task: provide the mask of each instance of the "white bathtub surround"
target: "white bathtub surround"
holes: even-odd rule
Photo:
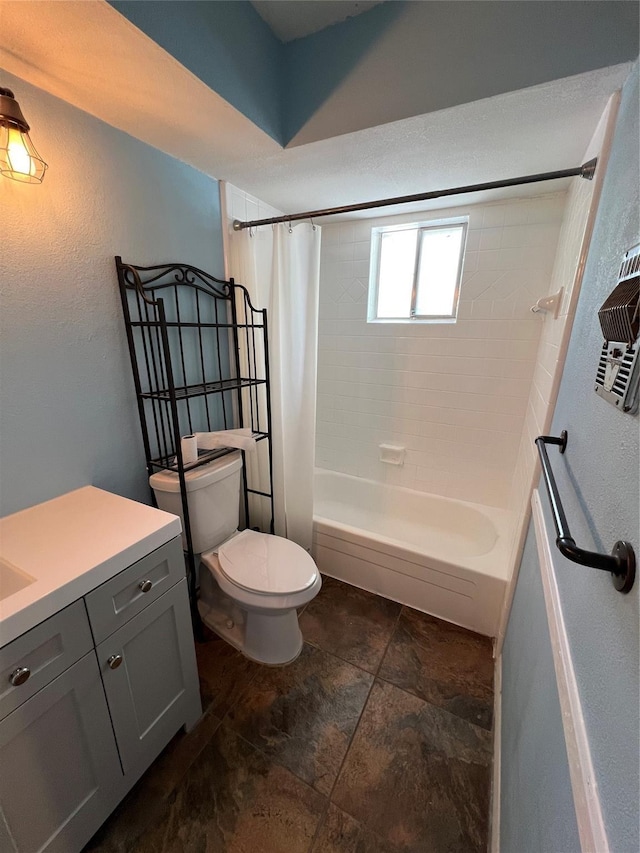
[[[331,576],[488,636],[496,636],[507,579],[507,560],[509,551],[511,515],[506,511],[370,481],[317,468],[315,482],[314,535],[313,555],[321,571]]]
[[[620,97],[618,91],[610,98],[582,162],[598,157],[598,166],[593,181],[573,178],[568,194],[549,291],[554,293],[562,289],[562,296],[556,318],[550,313],[544,318],[515,466],[509,502],[518,520],[514,530],[509,561],[511,579],[505,601],[498,642],[501,647],[517,578],[515,573],[520,561],[530,517],[530,502],[533,489],[540,475],[538,456],[534,441],[538,435],[547,433],[550,428],[560,383],[601,190],[614,131]],[[591,387],[585,389],[585,393],[594,393]]]
[[[273,482],[275,501],[275,533],[293,540],[306,549],[311,549],[313,518],[313,478],[315,443],[318,313],[318,297],[321,229],[306,222],[301,222],[291,228],[284,224],[237,232],[228,230],[229,274],[248,288],[254,307],[268,309],[272,428]],[[260,203],[227,184],[227,218],[252,219],[260,215]],[[268,481],[268,462],[263,451],[262,456],[247,462],[248,466],[255,465],[266,488]]]
[[[319,365],[316,461],[318,467],[499,508],[509,507],[511,486],[543,319],[531,313],[531,305],[549,292],[550,278],[565,200],[563,192],[540,197],[324,225],[320,289]],[[458,319],[455,324],[424,323],[366,323],[371,230],[373,226],[463,216],[470,217]],[[396,444],[407,448],[403,466],[393,466],[379,461],[379,444]]]

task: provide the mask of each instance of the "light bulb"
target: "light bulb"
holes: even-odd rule
[[[14,180],[27,183],[38,183],[42,182],[47,165],[38,153],[29,136],[29,127],[11,90],[0,86],[0,174]]]
[[[11,171],[26,176],[31,176],[35,174],[35,168],[23,137],[23,133],[16,128],[8,128],[7,158]]]
[[[0,115],[0,174],[17,181],[29,183],[40,183],[44,176],[47,166],[36,150],[29,136],[28,132],[14,126],[2,124],[2,118]]]

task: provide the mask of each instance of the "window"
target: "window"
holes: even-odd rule
[[[427,223],[414,223],[398,226],[373,228],[372,232],[368,322],[403,322],[408,321],[455,322],[456,318],[467,225],[465,220],[457,219]]]

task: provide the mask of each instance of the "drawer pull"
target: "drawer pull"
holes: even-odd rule
[[[153,585],[151,580],[145,579],[147,580],[140,581],[138,585],[139,589],[144,593],[146,593],[150,591]]]
[[[14,686],[19,686],[25,683],[29,679],[31,672],[28,667],[18,667],[10,674],[9,679],[10,683]]]
[[[108,666],[113,670],[117,669],[121,664],[123,659],[121,654],[116,654],[110,656],[107,661]]]

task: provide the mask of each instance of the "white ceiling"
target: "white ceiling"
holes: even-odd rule
[[[4,40],[0,48],[0,67],[215,177],[226,180],[287,213],[481,182],[579,165],[610,94],[621,86],[630,69],[630,64],[610,67],[535,87],[285,150],[102,0],[9,2],[0,0],[0,20]],[[557,182],[505,192],[499,196],[534,194],[559,188]],[[31,106],[23,102],[24,113],[35,123]],[[489,196],[473,196],[478,202]]]
[[[292,0],[253,0],[252,5],[281,42],[287,42],[306,36],[329,26],[360,14],[378,4],[382,0],[375,0],[368,2],[348,0]]]
[[[611,93],[621,86],[632,66],[620,65],[515,92],[289,149],[227,163],[221,176],[285,212],[302,211],[484,182],[579,166]],[[476,202],[499,197],[534,195],[559,189],[558,181],[474,196]],[[452,204],[469,202],[461,196]],[[378,210],[363,215],[381,215]]]

